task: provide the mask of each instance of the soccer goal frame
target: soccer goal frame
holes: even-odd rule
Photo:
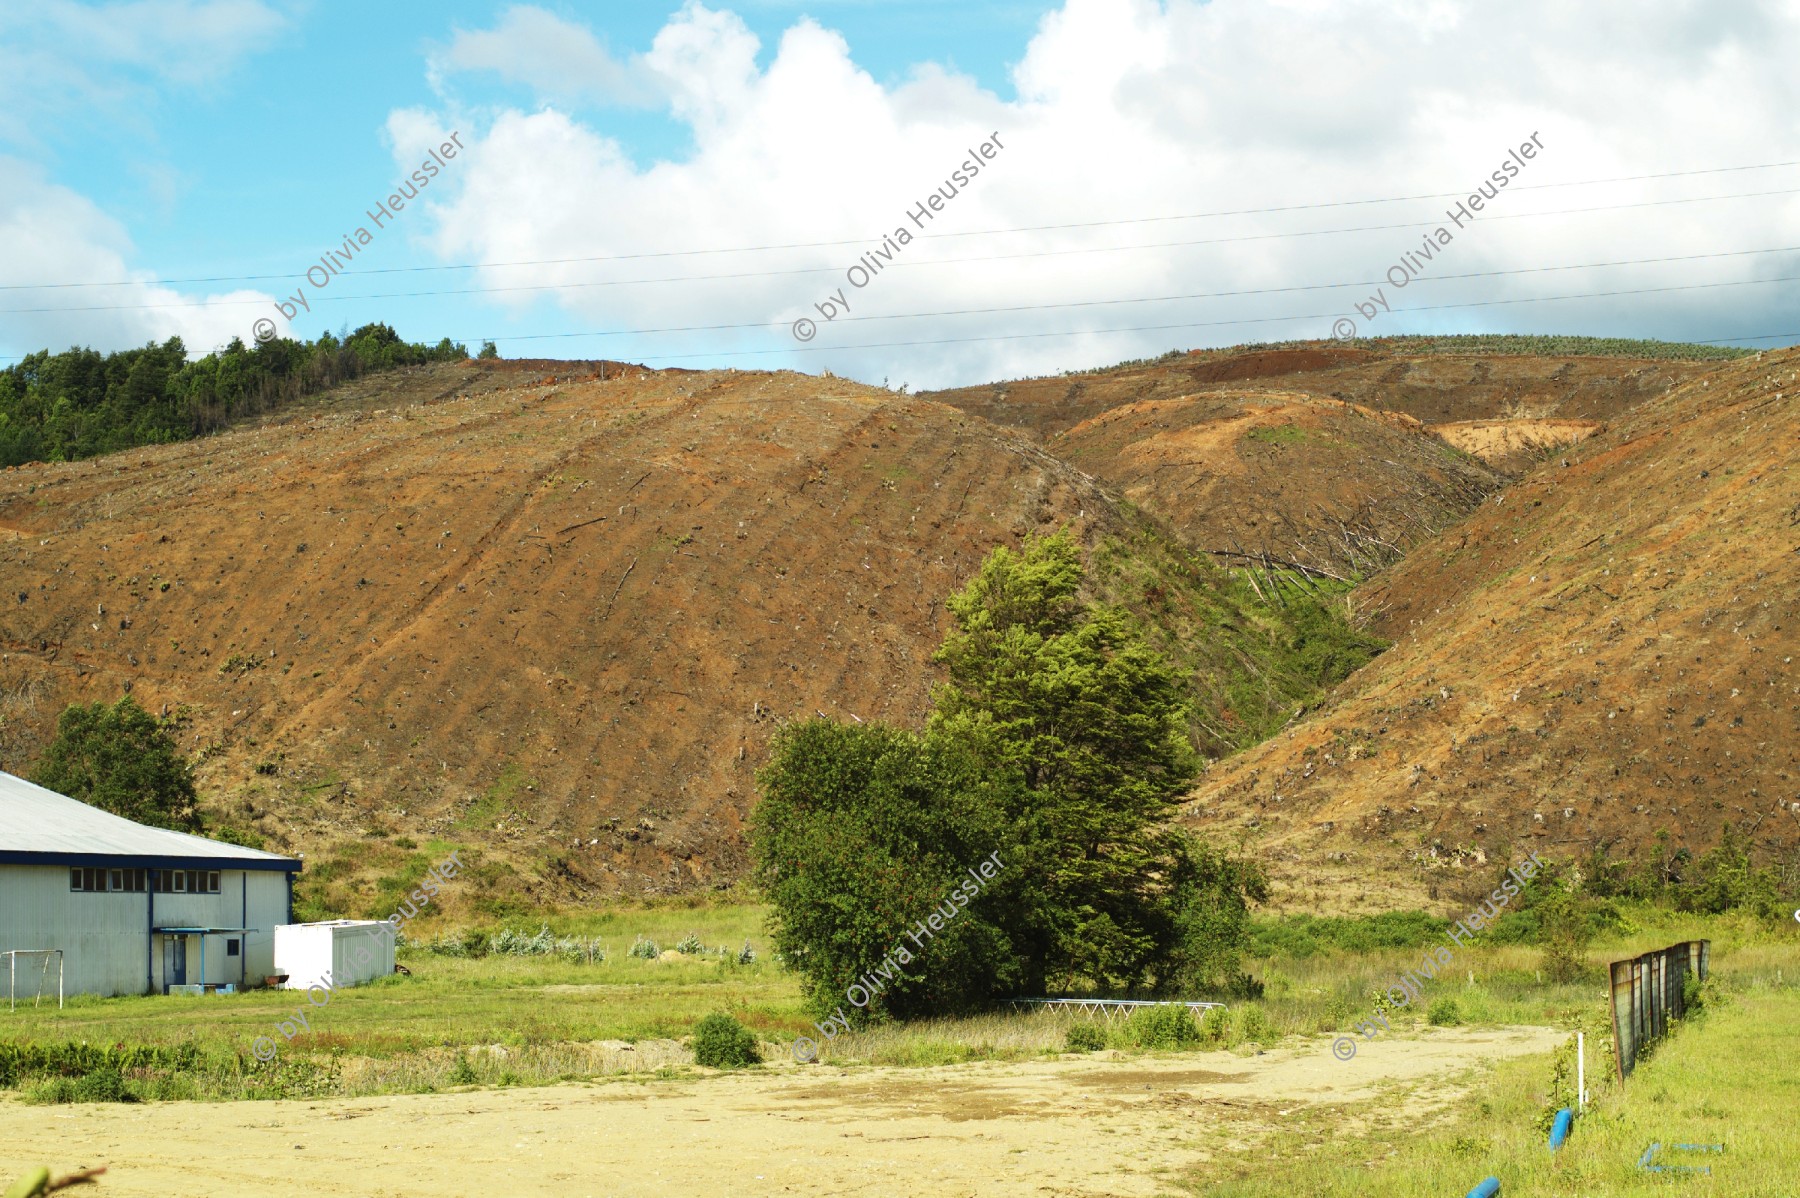
[[[43,962],[40,968],[40,981],[33,1003],[34,1008],[40,1003],[44,992],[44,983],[51,957],[55,958],[58,969],[57,999],[59,1010],[64,1006],[64,955],[62,949],[46,949],[42,950],[7,950],[0,953],[7,961],[9,1010],[16,1010],[16,990],[18,957],[43,957]]]

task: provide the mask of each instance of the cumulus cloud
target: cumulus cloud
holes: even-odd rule
[[[247,289],[191,297],[128,268],[134,252],[125,228],[83,196],[47,180],[38,166],[0,155],[0,247],[0,320],[11,352],[26,352],[46,346],[88,345],[109,350],[180,336],[189,350],[203,352],[228,343],[234,336],[250,342],[252,320],[270,311],[270,297]],[[45,281],[114,284],[110,286],[39,288]]]
[[[1800,316],[1791,284],[1470,308],[1443,305],[1800,274],[1793,254],[1454,280],[1449,275],[1785,246],[1800,210],[1792,195],[1641,208],[1617,205],[1800,186],[1794,168],[1579,188],[1544,184],[1791,159],[1800,96],[1785,64],[1800,55],[1800,11],[1777,0],[1643,5],[1364,0],[1069,0],[1045,17],[1012,72],[1012,97],[928,62],[901,80],[881,83],[856,63],[843,37],[808,18],[790,26],[762,67],[758,40],[737,16],[693,0],[631,62],[655,82],[663,109],[693,132],[690,154],[639,167],[603,123],[557,107],[500,111],[476,134],[459,193],[439,209],[435,248],[454,260],[607,259],[483,271],[488,287],[549,286],[569,328],[618,329],[750,324],[758,328],[583,342],[580,351],[686,356],[727,349],[780,351],[706,363],[824,366],[863,377],[938,384],[1079,366],[1181,346],[1329,335],[1334,314],[1350,312],[1429,228],[1320,233],[1334,228],[1444,223],[1444,199],[973,236],[961,233],[1472,190],[1536,132],[1545,149],[1432,264],[1364,331],[1566,331],[1687,338],[1787,331]],[[998,132],[1006,150],[867,287],[846,289],[851,319],[821,324],[810,354],[794,354],[788,324],[846,285],[845,269],[894,230],[982,139]],[[934,317],[912,314],[1356,282],[1341,290]],[[851,244],[665,257],[621,256],[842,240]],[[545,293],[513,290],[491,297],[524,310]],[[743,277],[620,285],[622,280],[726,274]],[[505,344],[509,353],[553,352],[559,342]],[[836,347],[901,341],[950,343],[856,350]],[[1608,211],[1530,216],[1584,206]],[[515,9],[495,33],[523,24]]]

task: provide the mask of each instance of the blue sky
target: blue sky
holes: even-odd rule
[[[506,356],[595,356],[806,370],[935,385],[1076,368],[1176,347],[1330,335],[1336,318],[1365,332],[1518,331],[1719,339],[1799,330],[1800,165],[1799,106],[1788,64],[1800,53],[1800,15],[1790,3],[1516,4],[1092,0],[1045,4],[900,3],[358,6],[262,0],[51,1],[0,18],[0,358],[80,343],[110,350],[178,333],[197,351],[249,331],[323,254],[368,221],[363,214],[453,129],[469,149],[354,257],[353,274],[334,278],[284,330],[300,336],[383,318],[411,339],[497,337]],[[1521,168],[1480,219],[1454,234],[1403,295],[1380,277],[1444,217],[1440,194],[1473,188],[1508,160]],[[1005,146],[861,289],[844,274],[993,133]],[[1508,155],[1536,132],[1542,152],[1529,163]],[[815,319],[814,340],[793,337],[799,317]]]

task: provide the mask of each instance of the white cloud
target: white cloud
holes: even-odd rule
[[[47,181],[38,167],[0,155],[0,292],[0,324],[7,340],[0,353],[14,354],[83,344],[109,350],[180,336],[190,351],[205,352],[238,337],[249,343],[255,318],[274,314],[270,297],[245,289],[193,298],[127,268],[133,249],[124,228],[79,193]],[[45,282],[123,282],[123,286],[38,288],[30,285]],[[199,307],[195,299],[229,306]],[[36,312],[36,308],[56,308],[64,311]]]
[[[457,30],[448,45],[434,52],[429,59],[429,75],[440,87],[445,77],[456,72],[489,71],[512,83],[528,86],[544,97],[566,102],[594,99],[614,103],[643,103],[649,99],[649,83],[641,66],[614,58],[594,32],[533,5],[509,7],[492,30]]]
[[[1777,0],[1655,5],[1363,0],[1069,0],[1044,20],[1014,70],[1011,99],[928,62],[897,83],[880,83],[854,61],[843,38],[808,18],[792,25],[760,68],[758,40],[735,15],[690,2],[624,70],[652,79],[666,114],[692,130],[692,149],[683,159],[640,166],[604,126],[561,108],[498,111],[480,132],[461,126],[472,150],[435,210],[434,247],[448,260],[519,261],[857,238],[851,246],[484,270],[484,285],[552,284],[564,317],[554,321],[535,292],[496,294],[492,302],[544,326],[602,329],[761,323],[762,329],[592,342],[511,342],[507,353],[701,354],[711,349],[792,349],[787,326],[845,283],[843,270],[903,221],[985,135],[998,131],[1006,149],[883,274],[847,294],[855,320],[822,324],[813,348],[1057,332],[1056,337],[735,359],[937,384],[1052,370],[1190,345],[1322,335],[1374,287],[1223,299],[899,320],[861,317],[1379,279],[1424,230],[1272,238],[1268,235],[1443,219],[1443,200],[959,238],[948,233],[1473,189],[1534,131],[1545,150],[1402,294],[1385,288],[1395,309],[1800,274],[1794,255],[1449,280],[1455,274],[1790,245],[1800,206],[1789,196],[1515,219],[1535,212],[1800,186],[1796,168],[1578,188],[1523,190],[1521,186],[1794,159],[1800,96],[1788,64],[1800,57],[1800,8]],[[1722,336],[1795,330],[1800,292],[1790,283],[1377,316],[1364,331],[1572,331],[1654,336]],[[682,285],[576,286],[619,279],[739,273],[755,276]],[[1070,251],[1223,238],[1242,240],[1111,253]],[[1145,332],[1080,331],[1186,322],[1191,328]],[[1005,260],[926,266],[928,259],[998,256]],[[513,9],[495,35],[529,24]],[[580,55],[605,52],[563,31]],[[445,126],[437,113],[405,118]]]

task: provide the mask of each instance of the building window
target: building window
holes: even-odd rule
[[[147,871],[142,869],[115,869],[71,867],[71,891],[95,893],[120,892],[141,893],[146,890]]]
[[[118,868],[70,867],[70,887],[72,891],[90,893],[144,893],[149,890],[149,870],[141,868]],[[158,893],[209,894],[221,894],[221,872],[214,870],[159,870],[154,889]]]
[[[231,938],[226,941],[226,951],[228,957],[235,957],[239,955],[240,951],[240,941],[236,938]]]

